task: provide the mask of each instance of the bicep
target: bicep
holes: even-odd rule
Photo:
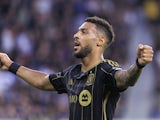
[[[117,88],[122,89],[126,89],[128,86],[126,82],[126,80],[128,77],[127,71],[125,70],[120,70],[116,72],[114,76],[116,81],[116,84]]]
[[[49,75],[46,75],[44,79],[43,85],[44,84],[42,88],[40,89],[51,91],[55,90],[54,86],[51,84],[49,77]]]

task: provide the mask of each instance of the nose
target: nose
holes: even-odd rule
[[[78,39],[79,37],[78,36],[78,32],[74,34],[74,39]]]

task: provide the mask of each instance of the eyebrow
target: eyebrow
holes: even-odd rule
[[[86,28],[79,28],[79,31],[86,32],[88,32],[88,29]]]
[[[86,28],[79,28],[79,30],[89,30]]]

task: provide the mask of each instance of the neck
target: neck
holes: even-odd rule
[[[98,56],[97,54],[97,56],[93,55],[93,57],[89,56],[85,57],[86,58],[81,59],[82,63],[82,66],[81,71],[84,72],[88,71],[89,70],[95,66],[97,65],[104,60],[104,59],[103,55]]]

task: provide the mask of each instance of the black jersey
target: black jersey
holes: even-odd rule
[[[117,102],[120,96],[119,91],[116,86],[116,82],[114,76],[115,72],[120,69],[117,63],[110,60],[105,60],[107,61],[102,62],[85,73],[81,72],[81,64],[75,65],[70,67],[64,71],[56,74],[51,74],[49,77],[50,81],[54,87],[58,92],[59,93],[66,93],[68,94],[69,104],[69,112],[70,112],[69,116],[69,120],[111,120],[113,117],[115,111],[116,105]]]

